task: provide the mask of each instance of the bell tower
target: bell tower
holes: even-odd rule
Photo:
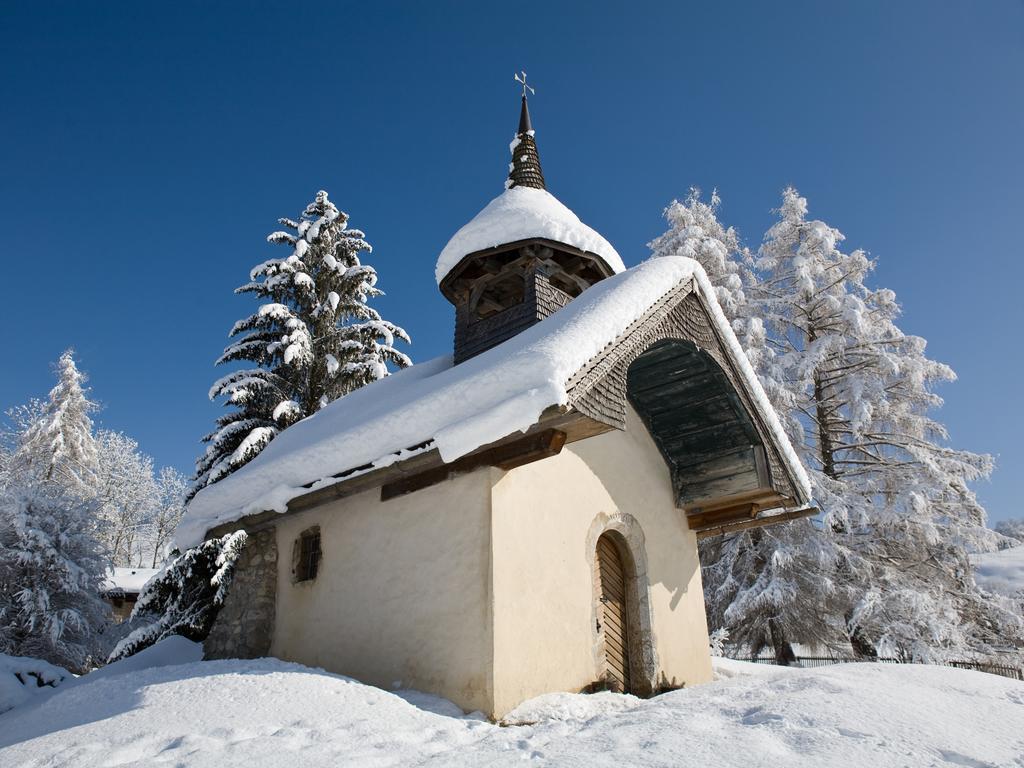
[[[505,192],[487,206],[452,238],[442,253],[436,268],[440,291],[456,308],[454,359],[456,365],[503,342],[554,313],[593,284],[625,268],[618,255],[602,236],[581,222],[570,210],[547,192],[528,105],[524,75],[524,83],[518,131],[510,145],[511,159]]]

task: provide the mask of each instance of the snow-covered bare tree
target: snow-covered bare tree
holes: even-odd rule
[[[380,294],[375,268],[361,263],[359,254],[371,250],[361,231],[347,228],[348,219],[321,190],[297,221],[285,218],[279,221],[287,230],[272,233],[267,240],[291,249],[287,257],[265,261],[251,270],[250,281],[236,291],[255,294],[263,302],[255,313],[236,324],[229,335],[236,338],[217,362],[224,365],[240,361],[255,364],[224,376],[211,387],[210,398],[223,397],[231,411],[218,418],[217,428],[203,439],[209,445],[197,464],[193,493],[238,469],[259,453],[280,431],[357,388],[388,375],[389,366],[406,367],[411,360],[394,346],[396,339],[410,342],[404,330],[385,320],[367,302]]]
[[[128,567],[155,567],[165,559],[167,546],[175,528],[184,511],[184,503],[188,482],[176,469],[166,467],[155,473],[152,458],[141,451],[135,440],[119,432],[102,430],[97,434],[98,464],[96,492],[98,505],[96,521],[101,541],[115,566]]]
[[[823,510],[824,531],[834,543],[837,566],[834,577],[852,645],[857,652],[871,657],[879,647],[915,659],[927,659],[948,649],[990,651],[993,626],[1003,620],[982,616],[966,557],[967,543],[984,534],[984,513],[967,484],[991,472],[991,458],[949,448],[947,431],[930,413],[942,403],[932,387],[955,377],[948,367],[926,358],[924,340],[904,334],[894,323],[900,311],[892,291],[868,289],[864,280],[874,266],[862,251],[841,252],[842,233],[822,222],[806,219],[807,203],[794,189],[785,190],[779,220],[767,233],[756,263],[761,275],[753,301],[768,330],[771,350],[761,374],[810,473],[814,494]],[[1019,627],[1005,625],[1007,634],[1016,635]]]
[[[143,552],[146,559],[139,564],[155,568],[163,562],[166,557],[171,538],[184,512],[185,499],[188,487],[188,480],[175,469],[167,467],[162,469],[156,477],[157,494],[156,503],[146,527],[145,537],[146,542]]]
[[[764,341],[763,326],[759,318],[750,314],[746,292],[756,279],[751,269],[752,256],[740,241],[739,235],[733,227],[725,227],[718,219],[721,199],[715,190],[707,203],[702,200],[700,189],[693,187],[683,201],[673,200],[663,213],[670,228],[648,244],[654,257],[677,255],[689,257],[700,263],[715,289],[716,297],[745,351],[752,361],[756,362]]]
[[[65,492],[55,483],[33,478],[22,478],[0,489],[0,653],[36,657],[78,672],[86,672],[98,647],[99,633],[108,621],[108,608],[100,597],[100,584],[108,565],[93,534],[93,503]]]
[[[156,513],[159,490],[155,479],[152,459],[141,452],[136,441],[119,432],[105,430],[98,432],[96,440],[98,457],[96,477],[97,523],[100,538],[114,566],[127,567],[141,565],[140,541],[148,522]]]
[[[73,356],[73,351],[69,349],[62,354],[57,365],[58,383],[51,391],[47,400],[42,406],[37,418],[33,418],[31,403],[20,417],[29,421],[27,428],[20,435],[18,443],[10,462],[12,471],[23,478],[32,477],[58,484],[64,491],[84,498],[92,495],[97,467],[97,454],[90,415],[97,407],[88,399],[84,386],[85,377],[77,368]]]

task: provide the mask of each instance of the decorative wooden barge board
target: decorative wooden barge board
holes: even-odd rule
[[[624,429],[627,398],[645,421],[671,472],[678,506],[686,510],[692,529],[755,518],[764,510],[798,505],[798,483],[789,473],[763,414],[747,389],[692,280],[680,284],[570,380],[570,404],[593,419]]]

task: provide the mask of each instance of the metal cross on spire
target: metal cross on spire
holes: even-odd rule
[[[515,81],[523,86],[519,125],[516,137],[510,146],[512,156],[506,188],[519,187],[531,187],[545,190],[545,181],[541,170],[539,156],[529,113],[527,91],[534,95],[534,89],[527,84],[525,71],[514,74]]]
[[[527,74],[523,71],[514,74],[514,80],[523,86],[523,98],[526,98],[527,90],[529,90],[531,94],[535,94],[535,89],[527,84]]]

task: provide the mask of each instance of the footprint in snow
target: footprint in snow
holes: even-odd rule
[[[859,739],[868,738],[869,734],[867,734],[853,730],[841,727],[837,727],[836,729],[839,734],[847,738]]]
[[[741,722],[746,725],[757,725],[774,721],[780,721],[784,719],[781,715],[764,712],[761,707],[754,707],[745,712]]]
[[[997,768],[997,766],[987,762],[977,760],[968,756],[949,750],[940,750],[940,754],[945,761],[954,765],[965,766],[968,768]]]

